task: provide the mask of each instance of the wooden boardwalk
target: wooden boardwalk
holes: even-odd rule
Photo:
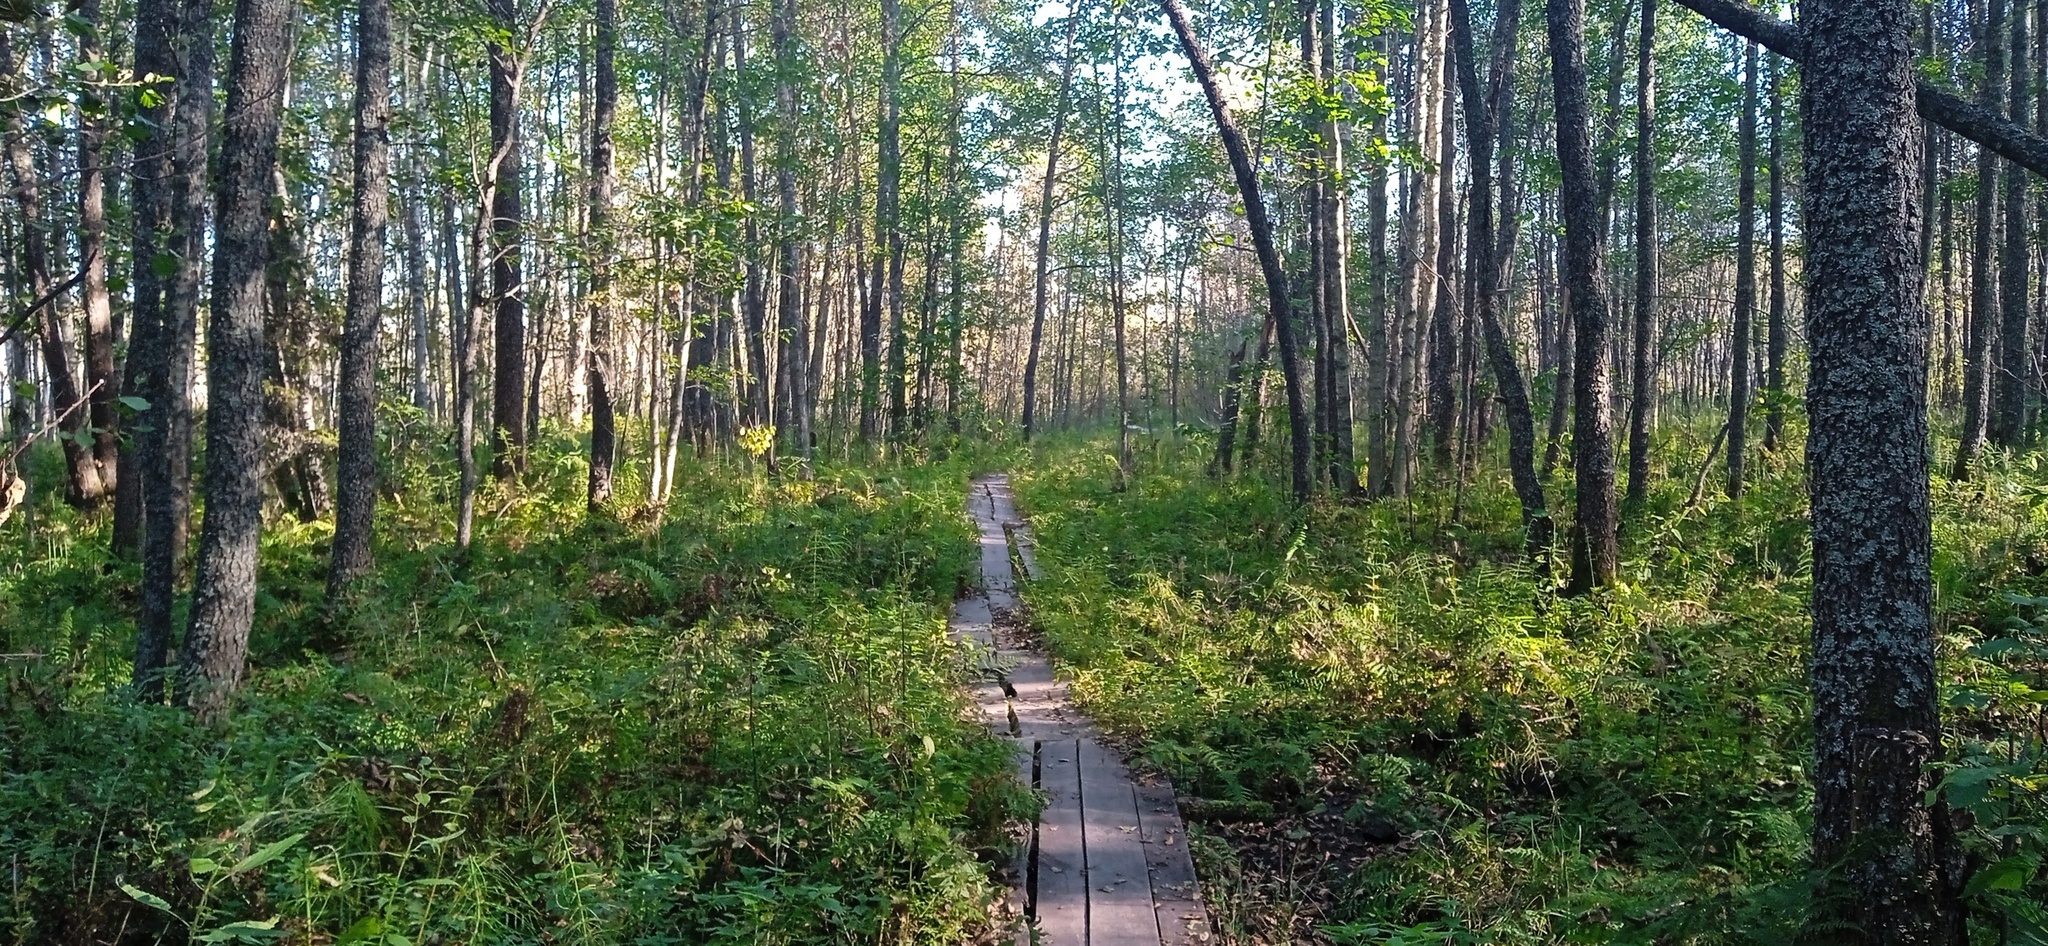
[[[978,654],[977,704],[993,729],[1014,741],[1019,779],[1043,792],[1048,802],[1038,822],[1029,828],[1017,863],[1012,866],[1013,901],[1021,914],[1013,941],[1061,946],[1174,946],[1208,942],[1208,927],[1172,788],[1162,781],[1136,782],[1121,758],[1068,703],[1065,690],[1042,655],[1004,641],[996,632],[996,617],[1018,609],[1016,570],[1034,578],[1038,570],[1028,528],[1016,512],[1007,477],[998,473],[973,480],[968,510],[979,528],[983,590],[958,600],[951,620],[954,635]]]

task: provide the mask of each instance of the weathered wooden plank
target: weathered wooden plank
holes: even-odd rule
[[[1077,740],[1039,743],[1039,786],[1047,794],[1047,805],[1040,819],[1032,911],[1041,934],[1040,942],[1049,946],[1085,946],[1088,942],[1088,898],[1081,776],[1081,760]]]
[[[1158,927],[1163,946],[1186,946],[1208,942],[1208,919],[1194,871],[1183,823],[1170,785],[1159,781],[1138,781],[1136,785],[1141,840],[1145,848]]]
[[[1140,822],[1133,785],[1119,756],[1090,737],[1079,740],[1088,876],[1090,946],[1158,946],[1160,939],[1144,849],[1139,836]]]

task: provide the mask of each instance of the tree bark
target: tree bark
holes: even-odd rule
[[[138,225],[134,238],[137,296],[128,370],[131,390],[150,404],[141,417],[133,450],[141,488],[138,505],[143,576],[137,618],[135,679],[140,699],[157,702],[164,695],[170,648],[176,580],[188,543],[191,453],[190,377],[194,358],[198,286],[210,200],[206,186],[212,118],[214,65],[211,0],[188,0],[183,4],[149,4],[141,8],[137,32],[138,69],[145,60],[162,66],[177,82],[159,87],[161,116],[153,127],[165,130],[161,146],[150,139],[137,144],[138,163],[133,173],[139,222],[152,215],[165,227],[147,231]]]
[[[1920,292],[1918,158],[1910,0],[1805,0],[1801,9],[1809,54],[1803,87],[1807,320],[1811,349],[1808,452],[1813,560],[1811,676],[1816,742],[1813,858],[1824,877],[1808,923],[1826,942],[1956,944],[1964,940],[1959,878],[1947,873],[1953,843],[1942,810],[1927,799],[1937,777],[1928,764],[1942,755],[1933,632],[1926,380],[1927,325]]]
[[[122,379],[117,376],[113,312],[107,280],[107,249],[104,149],[107,131],[105,118],[87,114],[80,117],[77,164],[81,282],[78,288],[86,323],[84,358],[90,410],[88,417],[93,433],[93,452],[104,498],[116,497],[120,491],[120,417],[116,406],[122,391]],[[88,27],[79,40],[79,58],[88,63],[101,59],[101,0],[79,0],[75,15]]]
[[[2025,437],[2028,389],[2031,370],[2029,319],[2029,274],[2031,224],[2028,211],[2028,178],[2025,169],[2007,162],[2003,167],[2003,241],[1999,262],[1999,288],[2000,322],[1997,367],[1992,372],[1992,407],[1987,423],[1989,440],[2002,447],[2017,447]],[[2031,81],[2027,24],[2030,4],[2020,0],[2010,12],[2008,113],[2017,121],[2027,121],[2029,108],[2028,98]]]
[[[1780,447],[1785,420],[1785,363],[1789,346],[1786,305],[1785,229],[1784,222],[1784,171],[1782,155],[1783,108],[1777,63],[1775,59],[1770,62],[1767,78],[1770,97],[1771,127],[1769,143],[1769,220],[1770,262],[1766,369],[1767,399],[1764,450],[1773,452]]]
[[[1755,44],[1748,43],[1745,50],[1743,108],[1739,124],[1739,149],[1738,208],[1734,311],[1731,345],[1731,388],[1725,494],[1731,499],[1739,498],[1743,488],[1744,466],[1747,450],[1747,427],[1752,395],[1750,365],[1753,312],[1755,305],[1755,220],[1758,102],[1758,58]]]
[[[1299,346],[1292,320],[1287,278],[1275,242],[1246,141],[1235,123],[1207,53],[1194,34],[1188,15],[1177,0],[1159,0],[1207,99],[1231,163],[1267,289],[1269,307],[1276,330],[1288,403],[1292,445],[1292,489],[1296,503],[1307,503],[1312,492],[1310,422],[1302,390]]]
[[[1604,268],[1605,227],[1590,142],[1589,97],[1585,65],[1584,0],[1548,0],[1548,23],[1561,175],[1560,205],[1565,231],[1564,273],[1575,337],[1573,451],[1577,496],[1572,575],[1566,591],[1580,594],[1612,583],[1617,573],[1616,517],[1611,432],[1608,351],[1610,344]]]
[[[490,274],[494,307],[494,351],[492,433],[493,474],[500,480],[509,479],[524,468],[527,433],[525,428],[526,362],[525,291],[522,267],[523,216],[522,187],[522,140],[519,127],[518,102],[523,65],[506,41],[489,43],[490,95],[489,121],[493,153],[502,155],[495,168],[496,182],[492,189]],[[517,19],[517,0],[487,0],[495,26],[509,37],[522,35]]]
[[[353,189],[346,310],[341,350],[338,459],[335,528],[328,578],[328,599],[339,600],[353,580],[368,570],[376,497],[376,378],[386,236],[389,213],[389,151],[391,36],[391,0],[358,0],[354,114]]]
[[[797,125],[799,121],[795,78],[798,68],[795,33],[797,12],[794,0],[778,0],[774,8],[772,35],[777,63],[776,103],[781,124],[776,173],[780,220],[777,239],[778,323],[781,349],[778,359],[782,440],[801,464],[801,475],[810,475],[811,446],[808,375],[810,361],[803,308],[797,180]]]
[[[1642,0],[1637,68],[1637,102],[1634,182],[1636,255],[1635,300],[1631,382],[1628,475],[1625,500],[1632,508],[1647,499],[1653,418],[1657,399],[1655,340],[1658,327],[1657,304],[1659,269],[1658,204],[1656,197],[1656,69],[1654,55],[1658,0]],[[1776,174],[1775,151],[1772,172]]]
[[[588,311],[590,334],[586,368],[591,414],[591,448],[586,496],[589,512],[596,513],[612,500],[617,446],[613,395],[614,365],[612,275],[617,243],[612,218],[614,194],[615,156],[613,132],[618,97],[616,67],[617,27],[617,0],[596,0],[596,10],[588,224],[594,255],[590,273]]]
[[[191,621],[183,649],[177,699],[205,723],[221,720],[244,675],[256,587],[257,549],[262,523],[261,460],[263,425],[263,320],[271,171],[276,165],[285,84],[289,79],[295,0],[237,0],[223,131],[208,335],[208,391],[206,504],[195,574]]]

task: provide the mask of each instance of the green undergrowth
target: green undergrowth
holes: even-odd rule
[[[1004,822],[1030,801],[1009,779],[1007,753],[964,713],[959,660],[944,636],[946,605],[972,574],[975,550],[961,512],[967,475],[995,461],[966,453],[864,467],[827,464],[814,483],[772,479],[743,460],[684,462],[666,511],[624,504],[620,519],[583,515],[583,463],[571,441],[536,451],[524,484],[485,490],[475,558],[457,557],[449,540],[449,458],[389,463],[377,561],[346,617],[330,618],[320,602],[328,526],[277,524],[265,535],[250,682],[224,731],[200,731],[178,710],[137,704],[125,691],[137,570],[104,554],[104,531],[47,503],[0,534],[0,650],[7,653],[0,750],[0,940],[14,942],[579,943],[963,943],[985,933],[992,890],[986,860],[1001,855]],[[631,475],[621,495],[645,495]]]
[[[1171,776],[1198,816],[1237,827],[1265,821],[1308,849],[1346,847],[1343,839],[1310,837],[1317,812],[1381,841],[1357,871],[1322,877],[1308,855],[1266,871],[1265,889],[1220,891],[1225,939],[1271,942],[1275,918],[1318,898],[1317,937],[1337,943],[1776,942],[1796,931],[1809,901],[1806,650],[1810,580],[1799,447],[1756,459],[1746,496],[1731,503],[1714,488],[1698,508],[1685,505],[1711,422],[1664,432],[1659,453],[1674,464],[1643,508],[1627,512],[1621,584],[1587,600],[1552,595],[1563,561],[1542,572],[1520,554],[1518,511],[1498,456],[1463,490],[1431,484],[1406,501],[1293,508],[1281,483],[1254,476],[1219,481],[1204,475],[1207,443],[1150,446],[1129,485],[1117,489],[1113,444],[1076,439],[1042,447],[1018,481],[1046,574],[1027,590],[1034,618],[1087,710]],[[2048,474],[1995,457],[1977,483],[1937,485],[1936,566],[1953,769],[1943,789],[1970,816],[1967,844],[1980,870],[1969,894],[1986,930],[2002,926],[2015,943],[2044,928],[2042,711],[2048,656],[2039,624],[2048,551]],[[1218,829],[1203,845],[1212,884],[1249,876]],[[1559,521],[1569,522],[1570,479],[1563,473],[1548,485]]]

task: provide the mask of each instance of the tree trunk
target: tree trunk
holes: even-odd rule
[[[104,118],[84,114],[80,119],[77,166],[81,281],[78,289],[86,324],[84,359],[90,409],[88,417],[93,434],[93,453],[104,498],[119,494],[120,418],[116,407],[123,380],[116,376],[115,331],[107,278],[104,149],[107,131]],[[75,14],[87,27],[79,40],[79,58],[89,63],[103,55],[100,42],[101,0],[79,0]]]
[[[132,453],[141,472],[141,552],[143,575],[137,619],[136,682],[141,699],[152,701],[162,698],[169,657],[176,579],[188,544],[191,454],[190,382],[194,356],[199,282],[210,204],[207,186],[214,72],[211,0],[187,0],[183,7],[151,3],[138,21],[137,55],[162,64],[178,79],[174,88],[164,89],[163,118],[154,127],[167,130],[167,143],[158,150],[138,143],[137,153],[156,152],[137,164],[134,175],[139,202],[145,193],[162,200],[162,241],[138,227],[135,238],[138,301],[130,347],[131,390],[148,402]],[[167,261],[175,265],[166,277],[155,273]]]
[[[256,589],[257,548],[262,524],[261,460],[263,431],[263,322],[271,171],[276,165],[284,92],[289,77],[295,0],[237,0],[223,130],[208,333],[206,506],[196,567],[190,625],[184,645],[177,697],[202,721],[212,723],[222,719],[243,678]]]
[[[1237,127],[1206,51],[1194,34],[1188,16],[1177,0],[1159,0],[1207,99],[1230,160],[1243,202],[1247,224],[1254,242],[1267,290],[1269,309],[1276,329],[1289,412],[1292,446],[1292,491],[1296,503],[1306,503],[1312,493],[1310,424],[1301,384],[1300,349],[1291,316],[1287,278],[1278,252],[1246,141]]]
[[[772,29],[777,64],[776,96],[780,127],[776,173],[780,221],[777,242],[778,324],[781,348],[778,357],[782,440],[802,465],[801,475],[810,476],[811,449],[808,382],[809,354],[802,303],[802,274],[799,266],[801,233],[797,230],[800,210],[797,197],[798,125],[795,78],[800,65],[796,60],[795,31],[796,17],[795,0],[780,0],[775,4]]]
[[[612,273],[617,244],[612,222],[615,156],[613,134],[618,95],[615,59],[617,43],[617,0],[596,0],[594,67],[594,91],[591,122],[588,224],[594,255],[590,272],[588,312],[590,332],[586,369],[591,411],[591,448],[586,498],[589,512],[596,513],[612,500],[617,446],[613,398],[614,368]]]
[[[1022,384],[1021,429],[1023,439],[1028,443],[1037,429],[1037,386],[1045,319],[1049,307],[1051,222],[1057,180],[1058,160],[1068,112],[1076,57],[1076,37],[1080,20],[1080,0],[1075,0],[1068,17],[1065,58],[1059,92],[1048,139],[1045,173],[1041,183],[1035,263],[1033,316]]]
[[[1655,150],[1656,114],[1656,85],[1655,48],[1657,0],[1642,0],[1637,69],[1636,149],[1634,162],[1635,192],[1636,280],[1631,382],[1628,476],[1625,499],[1632,508],[1647,499],[1652,428],[1657,396],[1655,339],[1658,325],[1657,310],[1659,247],[1655,185],[1657,170]],[[1775,151],[1771,168],[1777,173]]]
[[[89,415],[80,409],[84,396],[76,382],[68,346],[66,322],[54,298],[37,309],[36,318],[52,411],[57,417],[58,438],[66,460],[66,502],[80,509],[97,509],[105,496],[97,461],[90,446],[79,442],[80,433],[88,429]],[[41,300],[53,295],[57,281],[52,274],[51,245],[53,221],[46,217],[42,199],[42,175],[32,155],[19,104],[9,103],[0,113],[0,133],[5,135],[5,151],[13,182],[12,195],[20,215],[19,273],[31,299]],[[10,30],[0,30],[0,61],[11,73],[16,69]]]
[[[1927,765],[1942,756],[1933,631],[1926,383],[1927,328],[1920,298],[1918,175],[1911,4],[1906,0],[1806,0],[1801,9],[1808,54],[1803,84],[1807,313],[1811,351],[1808,452],[1813,562],[1811,675],[1816,743],[1813,858],[1825,873],[1808,923],[1825,940],[1862,943],[1959,943],[1965,940],[1959,881],[1947,871],[1953,842],[1940,807],[1928,801],[1937,774]]]
[[[1321,259],[1324,305],[1323,344],[1326,348],[1329,380],[1326,386],[1328,425],[1330,437],[1328,473],[1333,494],[1348,501],[1362,495],[1356,468],[1349,332],[1352,320],[1350,306],[1349,261],[1351,253],[1347,190],[1348,184],[1344,146],[1347,130],[1334,115],[1326,115],[1321,130],[1324,152]],[[1320,7],[1324,40],[1321,47],[1322,73],[1326,81],[1334,82],[1338,72],[1334,49],[1340,44],[1335,0],[1322,0]]]
[[[1561,174],[1560,207],[1565,229],[1564,278],[1575,335],[1573,451],[1577,496],[1572,576],[1567,591],[1580,594],[1613,583],[1617,569],[1616,520],[1611,432],[1608,351],[1610,344],[1604,268],[1605,229],[1590,142],[1589,98],[1585,65],[1584,0],[1548,0],[1548,22]]]
[[[1973,287],[1966,333],[1962,429],[1951,476],[1958,481],[1969,479],[1972,465],[1984,442],[1990,397],[1992,341],[1999,323],[1992,317],[1999,298],[1992,271],[1993,247],[1997,196],[1990,182],[1995,180],[1999,162],[1989,148],[1979,148],[1972,264]],[[2005,90],[2005,0],[1987,0],[1983,34],[1983,83],[1980,104],[1986,111],[2002,112]]]
[[[1474,275],[1476,314],[1497,389],[1504,403],[1509,437],[1510,473],[1521,508],[1527,547],[1533,555],[1548,548],[1553,532],[1544,489],[1535,469],[1534,423],[1526,384],[1499,309],[1513,254],[1514,228],[1509,198],[1513,187],[1503,174],[1498,182],[1501,216],[1496,220],[1495,148],[1510,143],[1512,70],[1521,20],[1520,0],[1505,0],[1498,9],[1490,51],[1487,83],[1483,91],[1477,65],[1477,52],[1467,0],[1450,0],[1450,10],[1455,62],[1464,105],[1471,176],[1471,202],[1468,212],[1468,257]],[[1504,161],[1499,169],[1504,172],[1513,166]]]
[[[1781,444],[1785,419],[1785,363],[1789,346],[1789,333],[1787,324],[1784,207],[1784,170],[1782,160],[1781,131],[1783,124],[1782,96],[1776,59],[1772,58],[1767,75],[1770,96],[1771,128],[1769,143],[1769,245],[1770,261],[1766,371],[1767,399],[1764,450],[1775,451]]]
[[[353,187],[346,309],[342,342],[338,408],[339,430],[335,528],[328,579],[328,597],[338,601],[354,579],[369,569],[376,491],[376,375],[388,210],[391,35],[391,0],[359,0],[357,18]]]
[[[1747,425],[1752,395],[1750,370],[1752,323],[1755,300],[1755,183],[1757,156],[1758,58],[1755,43],[1748,43],[1745,51],[1743,109],[1739,124],[1739,158],[1737,244],[1731,360],[1731,390],[1725,494],[1731,499],[1739,498],[1743,488],[1744,466],[1747,450]]]
[[[1377,499],[1389,495],[1391,478],[1391,449],[1393,352],[1390,343],[1394,329],[1389,320],[1386,291],[1389,161],[1373,160],[1367,179],[1367,225],[1369,284],[1367,301],[1366,358],[1367,495]],[[1387,132],[1387,117],[1382,110],[1373,110],[1371,141],[1385,140]],[[1375,81],[1384,84],[1387,80],[1384,58],[1375,56],[1373,66]]]
[[[2031,370],[2028,294],[2031,228],[2028,213],[2028,176],[2026,170],[2009,162],[2003,166],[2003,241],[1999,263],[2000,285],[2000,322],[1996,368],[1989,373],[1993,381],[1987,434],[1992,443],[2005,447],[2018,447],[2025,437],[2028,386]],[[2030,72],[2027,24],[2030,4],[2018,1],[2010,12],[2009,114],[2017,121],[2027,121],[2029,109]]]
[[[518,101],[523,69],[522,56],[508,45],[521,35],[515,0],[488,0],[491,18],[506,39],[490,43],[490,130],[493,153],[498,155],[490,212],[492,232],[490,270],[494,308],[494,351],[492,433],[493,474],[505,481],[524,468],[527,433],[525,426],[526,363],[525,292],[522,268],[523,215],[522,188],[522,141],[519,128]]]

